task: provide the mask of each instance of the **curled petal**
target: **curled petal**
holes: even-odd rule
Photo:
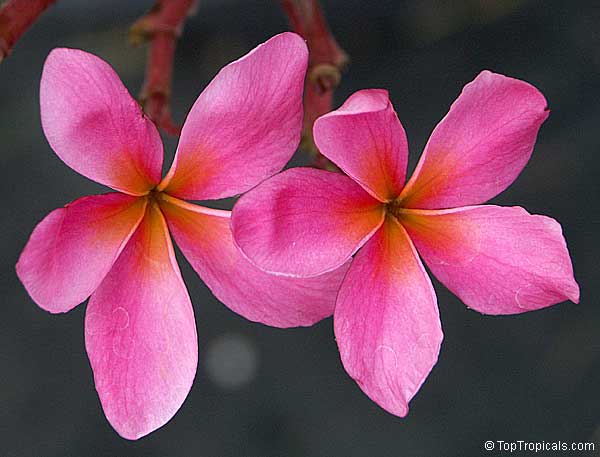
[[[254,266],[242,255],[233,242],[230,225],[230,212],[209,209],[179,201],[173,205],[173,199],[161,202],[161,207],[165,215],[171,231],[180,249],[198,274],[219,300],[235,312],[250,320],[277,327],[309,326],[324,318],[332,315],[336,297],[343,278],[349,266],[349,262],[341,267],[323,275],[311,278],[290,278],[266,273]]]
[[[462,93],[452,105],[449,112],[433,131],[413,175],[400,196],[403,207],[426,209],[441,209],[483,203],[506,189],[517,177],[530,158],[540,126],[549,115],[545,98],[536,88],[525,82],[483,70],[474,81],[465,86]]]
[[[191,387],[197,367],[197,338],[194,316],[190,300],[176,261],[167,228],[159,209],[153,204],[125,249],[98,289],[92,296],[86,311],[85,326],[85,344],[94,374],[95,384],[107,419],[120,435],[128,439],[137,439],[159,428],[172,418],[185,399]]]
[[[44,132],[53,150],[69,166],[86,177],[117,190],[134,195],[143,195],[159,182],[162,169],[163,152],[161,139],[153,123],[145,116],[137,103],[130,95],[112,68],[100,58],[80,50],[60,48],[52,51],[45,62],[40,88],[41,119]]]
[[[53,313],[66,312],[87,299],[98,286],[106,275],[143,217],[146,200],[117,193],[84,197],[52,212],[36,226],[17,263],[16,270],[21,281],[32,298],[42,308]]]
[[[468,306],[484,314],[512,314],[539,309],[567,300],[579,302],[579,288],[574,278],[572,265],[560,225],[552,218],[531,214],[520,207],[475,206],[442,211],[407,211],[401,219],[421,255],[433,274]]]
[[[308,168],[294,168],[285,171],[264,182],[240,198],[234,208],[232,218],[232,228],[235,241],[245,255],[257,266],[264,271],[291,276],[304,277],[316,276],[335,269],[344,264],[360,246],[365,243],[381,224],[384,218],[384,207],[357,184],[342,174]]]
[[[408,413],[408,403],[421,386],[437,360],[443,337],[435,293],[429,279],[405,230],[394,219],[388,218],[379,230],[356,255],[340,290],[334,314],[334,330],[344,368],[370,398],[390,413],[403,417]]]
[[[302,125],[302,94],[308,56],[306,45],[298,35],[288,32],[275,36],[240,59],[224,67],[197,99],[184,124],[174,163],[160,186],[171,195],[188,200],[218,199],[235,195],[249,189],[281,169],[291,157],[299,144]]]
[[[321,153],[330,159],[372,195],[381,201],[388,201],[397,197],[403,188],[408,158],[408,149],[406,135],[385,90],[362,90],[352,95],[340,108],[321,117],[315,122],[314,131],[315,142]]]

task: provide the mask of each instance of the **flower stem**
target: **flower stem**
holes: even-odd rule
[[[174,55],[177,40],[181,33],[186,17],[191,14],[194,4],[194,0],[158,0],[153,8],[146,14],[135,22],[130,29],[129,37],[132,44],[140,44],[146,41],[150,41],[146,71],[146,75],[140,98],[144,110],[153,121],[168,134],[175,135],[179,134],[181,128],[172,121],[170,109],[170,104]]]
[[[11,52],[14,45],[40,15],[57,0],[9,0],[0,6],[0,62],[2,62]]]
[[[305,86],[305,97],[304,102],[305,110],[302,145],[306,151],[314,156],[314,165],[320,168],[337,169],[337,167],[320,154],[314,142],[312,128],[315,120],[332,109],[333,92],[341,80],[341,73],[348,61],[348,57],[338,44],[329,29],[322,9],[318,0],[281,0],[282,7],[287,15],[293,30],[302,36],[307,42],[310,54],[308,71]]]

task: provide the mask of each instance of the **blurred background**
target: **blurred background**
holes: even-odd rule
[[[413,167],[430,133],[465,84],[484,68],[529,81],[545,94],[552,112],[541,130],[534,155],[519,179],[493,203],[525,206],[530,212],[551,215],[562,223],[581,290],[581,305],[567,303],[520,316],[490,317],[472,312],[435,280],[445,338],[438,363],[413,401],[408,417],[402,420],[386,413],[368,399],[342,369],[329,318],[311,328],[280,330],[245,321],[217,301],[178,252],[181,268],[195,308],[200,352],[199,368],[192,391],[178,414],[164,427],[135,443],[120,439],[105,419],[94,387],[83,339],[84,304],[67,314],[53,316],[37,308],[18,281],[13,267],[34,226],[50,211],[82,195],[104,192],[104,188],[74,173],[53,154],[43,136],[39,120],[38,89],[43,62],[50,49],[59,46],[82,48],[109,61],[135,96],[144,80],[145,48],[131,48],[126,41],[128,27],[151,6],[151,0],[120,1],[114,0],[59,0],[24,37],[0,68],[0,151],[2,211],[0,289],[5,302],[0,311],[0,456],[279,456],[483,456],[485,440],[595,441],[597,451],[570,455],[600,455],[600,300],[593,292],[599,287],[600,165],[600,5],[597,1],[441,0],[399,1],[324,0],[323,4],[333,32],[352,60],[336,94],[336,107],[356,89],[386,87],[408,134]],[[197,14],[188,21],[176,54],[172,103],[175,120],[181,123],[192,103],[219,68],[289,26],[279,7],[271,0],[200,0]],[[172,138],[166,140],[168,167],[177,142]]]

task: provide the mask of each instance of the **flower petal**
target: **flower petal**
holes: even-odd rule
[[[366,242],[381,224],[384,218],[384,207],[349,178],[341,174],[308,168],[294,168],[285,171],[264,182],[240,198],[234,208],[232,218],[232,228],[235,241],[249,260],[264,271],[291,276],[306,277],[315,276],[336,269],[345,263],[360,246]]]
[[[314,124],[314,134],[315,142],[321,153],[330,159],[372,195],[382,201],[388,201],[397,197],[404,186],[408,156],[408,149],[406,135],[385,90],[363,90],[355,93],[338,109],[319,118]]]
[[[188,294],[177,264],[165,222],[158,208],[152,204],[134,235],[106,278],[90,299],[85,318],[85,343],[93,371],[96,387],[107,419],[120,435],[128,439],[137,439],[155,430],[169,421],[183,403],[191,387],[197,367],[197,339],[194,315]]]
[[[435,294],[430,281],[405,230],[393,219],[387,218],[382,227],[357,254],[344,281],[337,300],[334,316],[334,330],[344,368],[370,398],[390,413],[403,417],[408,413],[408,403],[418,390],[437,361],[441,343],[443,338]]]
[[[52,313],[67,312],[90,296],[106,275],[143,217],[145,205],[145,200],[118,193],[111,193],[102,195],[84,197],[52,212],[37,225],[22,253],[16,267],[17,275],[34,301],[42,308]]]
[[[52,148],[61,159],[74,170],[91,179],[115,189],[134,195],[142,195],[159,182],[162,170],[163,149],[160,137],[154,125],[142,112],[138,104],[130,95],[110,65],[94,55],[75,49],[58,48],[52,51],[45,62],[40,89],[41,120],[44,132]]]
[[[484,314],[513,314],[543,308],[569,299],[577,303],[579,299],[579,288],[574,279],[572,265],[560,225],[554,220],[545,216],[531,215],[519,207],[476,206],[440,211],[409,211],[401,219],[421,255],[434,275],[468,306]]]
[[[173,235],[180,249],[198,274],[219,300],[235,312],[250,320],[277,327],[309,326],[333,314],[336,296],[350,262],[329,273],[312,278],[290,278],[268,274],[255,267],[242,255],[234,244],[230,227],[230,212],[205,208],[172,199],[161,201],[161,206]]]
[[[517,177],[530,158],[540,126],[549,115],[545,98],[536,88],[525,82],[483,70],[474,81],[465,86],[462,93],[451,107],[449,112],[434,130],[413,175],[400,196],[403,207],[427,209],[439,209],[483,203],[506,189]]]
[[[224,67],[197,99],[188,116],[183,128],[174,163],[159,188],[164,189],[171,195],[188,200],[202,200],[228,197],[246,191],[281,169],[293,155],[299,143],[302,125],[302,94],[308,56],[306,44],[298,35],[288,32],[275,36],[240,59]]]

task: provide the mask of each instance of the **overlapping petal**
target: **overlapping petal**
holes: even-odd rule
[[[341,174],[308,168],[293,168],[285,171],[264,182],[240,198],[233,210],[232,225],[234,239],[244,254],[256,265],[263,270],[291,276],[306,277],[315,276],[332,270],[344,264],[360,246],[365,243],[381,224],[384,218],[384,206],[349,178]]]
[[[357,254],[344,281],[338,297],[334,315],[334,329],[343,365],[348,373],[371,399],[392,414],[404,417],[408,412],[408,403],[418,390],[436,362],[443,337],[435,293],[429,279],[405,230],[393,218],[387,218],[385,223]]]
[[[137,230],[111,270],[91,299],[87,308],[85,323],[85,343],[93,371],[96,386],[106,417],[121,436],[130,439],[136,439],[149,433],[166,423],[180,407],[190,390],[197,368],[197,340],[194,316],[189,297],[178,268],[164,218],[156,206],[151,205]]]
[[[422,257],[434,275],[468,306],[484,314],[513,314],[543,308],[567,300],[579,302],[579,288],[574,279],[572,265],[560,225],[554,220],[545,216],[531,215],[520,207],[475,206],[441,211],[415,211],[405,213],[401,218]]]
[[[246,191],[281,169],[293,155],[299,143],[302,125],[302,92],[308,56],[306,44],[297,34],[283,33],[272,38],[240,59],[224,67],[197,99],[185,122],[173,166],[160,187],[171,195],[188,200],[202,200],[228,197]]]
[[[290,278],[268,274],[260,270],[249,262],[238,250],[233,241],[230,225],[230,212],[210,209],[171,199],[161,201],[161,207],[178,246],[201,278],[219,300],[235,312],[250,320],[277,327],[309,326],[332,314],[337,294],[343,278],[348,268],[349,263],[329,273],[311,278]]]
[[[41,221],[34,230],[17,263],[16,270],[21,281],[32,298],[43,309],[55,313],[68,311],[89,297],[106,275],[141,220],[145,210],[145,201],[124,194],[113,193],[102,195],[84,197],[52,212]]]
[[[44,66],[40,88],[41,119],[44,132],[52,148],[65,163],[82,175],[120,191],[134,195],[142,195],[159,182],[162,170],[163,151],[161,139],[154,125],[142,112],[138,104],[130,95],[110,65],[94,55],[79,50],[62,48],[53,50],[48,57]]]
[[[449,112],[433,131],[415,171],[401,195],[401,202],[404,207],[427,209],[441,209],[482,203],[497,195],[512,183],[529,160],[534,146],[539,128],[549,114],[545,98],[536,88],[525,82],[483,70],[474,81],[465,86],[462,93],[453,104]]]
[[[408,149],[406,135],[385,90],[373,90],[359,91],[350,96],[340,108],[319,118],[314,124],[314,139],[321,153],[330,159],[372,195],[382,201],[392,200],[399,195],[404,185],[408,156]]]

